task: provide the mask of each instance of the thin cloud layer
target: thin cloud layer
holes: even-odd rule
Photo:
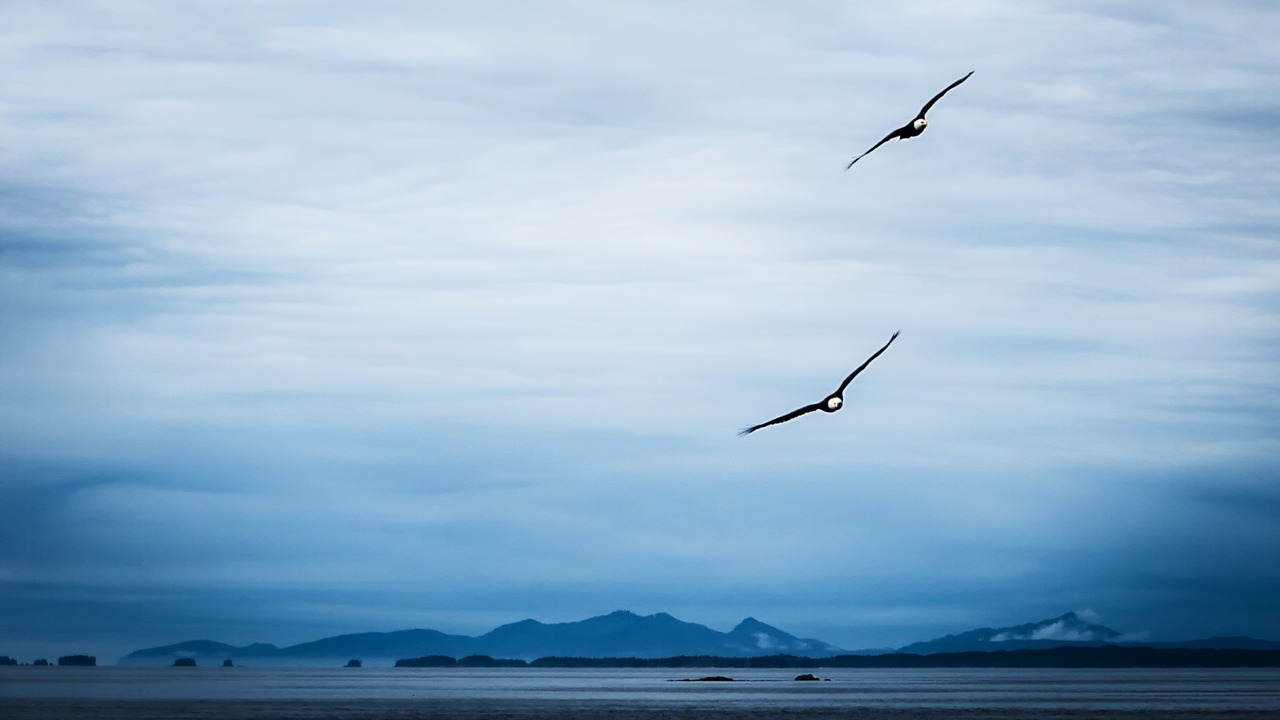
[[[552,623],[628,607],[727,628],[746,615],[847,648],[896,645],[981,625],[1004,626],[1092,606],[1116,629],[1164,640],[1219,633],[1280,637],[1270,600],[1280,588],[1277,493],[1278,167],[1276,9],[1247,5],[1115,9],[1103,3],[908,3],[889,15],[845,4],[487,4],[452,7],[234,2],[190,5],[10,2],[0,9],[0,60],[12,73],[0,95],[0,329],[0,502],[2,654],[112,653],[199,636],[230,642],[300,642],[339,632],[425,627],[472,634],[529,615]],[[735,430],[823,395],[898,328],[903,336],[849,389],[845,409],[738,439]],[[924,136],[884,146],[844,174],[843,165],[968,70],[976,74],[933,109]]]

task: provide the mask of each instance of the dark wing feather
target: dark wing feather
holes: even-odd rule
[[[889,347],[898,336],[901,331],[896,331],[887,343],[845,378],[835,393],[837,395],[842,394],[851,381],[873,361]]]
[[[765,427],[786,422],[803,415],[820,409],[822,403],[815,403],[797,409],[789,413],[766,422],[739,431],[739,436],[743,436]]]
[[[974,73],[971,70],[968,74],[956,81],[940,92],[924,105],[917,116],[917,118],[923,118],[931,107],[950,90],[959,85],[969,78]]]
[[[910,127],[909,125],[895,130],[887,135],[881,140],[861,155],[853,159],[845,168],[846,171],[852,167],[852,165],[885,143],[893,139],[902,137],[905,130]]]

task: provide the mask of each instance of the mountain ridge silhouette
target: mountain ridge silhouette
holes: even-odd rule
[[[209,640],[196,640],[133,651],[117,662],[122,665],[169,665],[181,658],[193,658],[201,664],[220,664],[225,660],[258,665],[334,665],[357,657],[368,663],[431,656],[458,658],[476,656],[530,661],[550,657],[603,658],[666,658],[680,656],[743,658],[783,655],[810,658],[850,655],[907,654],[920,655],[1122,645],[1161,648],[1280,650],[1280,642],[1238,636],[1176,642],[1152,642],[1131,638],[1073,612],[1055,618],[1000,628],[981,628],[895,648],[849,651],[819,640],[798,637],[749,616],[725,633],[700,624],[682,621],[665,612],[642,616],[623,609],[606,614],[572,622],[544,623],[531,618],[505,624],[479,636],[457,635],[429,629],[344,634],[284,647],[264,643],[236,646]]]

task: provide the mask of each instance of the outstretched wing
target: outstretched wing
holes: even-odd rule
[[[873,361],[889,347],[898,336],[901,331],[896,331],[887,343],[844,379],[835,394],[838,395],[842,394],[851,381]]]
[[[905,130],[911,126],[905,126],[890,133],[868,150],[861,155],[853,159],[845,168],[846,172],[851,166],[864,157],[868,154],[887,142],[893,139],[902,137]]]
[[[765,427],[786,422],[803,415],[820,409],[822,403],[816,403],[799,408],[784,415],[754,426],[742,429],[737,435],[744,436]]]
[[[924,105],[917,116],[919,118],[923,118],[931,107],[944,95],[949,91],[967,80],[973,73],[971,70],[968,74],[956,81],[940,92]]]

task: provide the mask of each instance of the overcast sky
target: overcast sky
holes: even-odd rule
[[[1280,640],[1280,43],[1280,8],[1265,2],[1110,2],[821,2],[56,2],[4,0],[0,13],[0,650],[23,661],[85,651],[108,663],[134,649],[191,639],[292,644],[341,633],[424,627],[470,635],[528,617],[560,623],[627,608],[728,629],[746,616],[850,649],[897,645],[979,627],[1018,624],[1081,609],[1120,632],[1163,640],[1239,633]],[[841,413],[817,413],[740,438],[735,431],[822,398],[897,329],[902,336],[850,386]],[[845,173],[844,166],[969,70],[975,74],[934,106],[920,138],[884,145]]]

